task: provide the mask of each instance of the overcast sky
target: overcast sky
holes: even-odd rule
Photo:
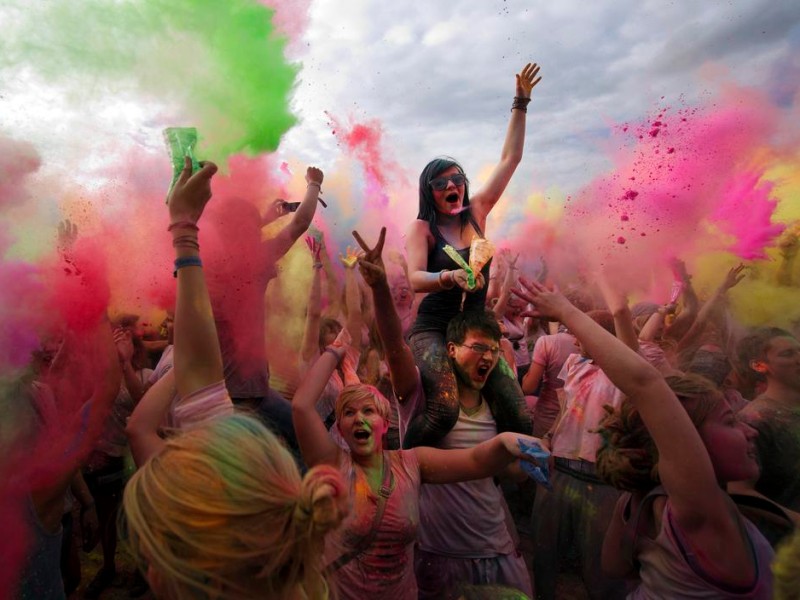
[[[572,1],[491,0],[476,2],[433,2],[422,0],[388,3],[375,0],[316,0],[312,2],[296,108],[303,122],[286,136],[284,147],[322,161],[336,146],[325,123],[324,109],[339,116],[350,114],[357,119],[381,119],[387,143],[402,166],[416,177],[429,158],[445,153],[461,160],[469,172],[498,160],[514,88],[514,74],[528,60],[540,63],[542,79],[529,110],[526,154],[514,183],[539,189],[556,186],[569,193],[607,164],[599,150],[610,124],[642,118],[660,102],[673,103],[681,94],[689,103],[708,94],[714,80],[729,79],[751,85],[775,85],[776,70],[787,67],[797,86],[800,75],[800,2],[785,0],[690,2],[656,0]]]
[[[800,3],[795,0],[760,0],[691,2],[658,0],[560,1],[503,0],[457,1],[310,0],[306,31],[290,45],[291,59],[302,62],[292,106],[301,121],[284,138],[278,155],[330,167],[341,155],[325,112],[341,120],[381,121],[386,152],[412,180],[430,158],[444,153],[458,158],[470,174],[498,160],[514,90],[514,75],[528,60],[540,63],[542,77],[529,110],[525,158],[512,185],[523,190],[543,190],[553,186],[568,194],[607,166],[602,149],[611,124],[642,118],[660,104],[675,103],[680,95],[689,103],[708,95],[721,79],[769,88],[786,102],[794,95],[800,76]],[[148,145],[159,145],[161,124],[133,98],[98,98],[97,104],[70,109],[59,93],[39,84],[32,88],[18,68],[12,79],[0,77],[0,130],[8,135],[35,142],[48,157],[68,155],[81,128],[93,127],[83,138],[117,132]],[[15,9],[0,9],[0,18],[10,24]],[[283,11],[293,1],[282,0]]]

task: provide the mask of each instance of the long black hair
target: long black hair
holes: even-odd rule
[[[425,220],[432,227],[437,225],[437,214],[430,181],[449,168],[454,167],[466,178],[463,202],[463,208],[469,207],[469,182],[462,167],[454,158],[443,156],[431,160],[421,172],[419,180],[419,211],[416,219]],[[472,216],[471,210],[463,210],[459,215],[462,230],[469,222],[479,231],[477,224]]]

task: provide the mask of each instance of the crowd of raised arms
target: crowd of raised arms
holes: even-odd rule
[[[136,557],[138,573],[129,593],[165,599],[300,599],[614,598],[800,598],[800,536],[793,534],[800,512],[800,327],[747,329],[728,310],[727,295],[748,273],[742,265],[720,274],[715,293],[700,299],[682,262],[664,266],[677,274],[675,296],[631,303],[618,281],[600,274],[572,282],[547,269],[545,259],[502,252],[479,258],[488,218],[523,158],[528,103],[540,77],[536,63],[520,70],[500,161],[473,195],[461,164],[448,157],[434,158],[419,175],[419,214],[406,230],[404,251],[383,249],[387,230],[352,232],[358,250],[342,254],[343,281],[321,234],[308,234],[324,181],[323,171],[309,166],[305,196],[296,208],[278,200],[265,218],[245,202],[214,206],[236,224],[235,236],[259,235],[263,224],[285,216],[285,227],[257,248],[264,256],[226,256],[223,267],[203,252],[204,209],[212,198],[216,165],[206,161],[193,169],[190,158],[170,190],[162,227],[173,240],[177,294],[160,336],[147,336],[132,315],[100,323],[91,337],[44,340],[26,379],[14,387],[20,405],[31,409],[29,438],[51,430],[61,391],[72,378],[70,355],[92,352],[93,385],[82,390],[86,407],[106,407],[102,428],[80,430],[89,443],[59,470],[24,489],[25,557],[10,597],[37,600],[72,597],[101,598],[118,578],[117,538]],[[280,277],[274,263],[303,237],[310,251],[311,285],[292,301],[308,307],[300,347],[280,349],[297,355],[296,385],[270,386],[265,320],[274,309],[263,301],[270,281]],[[786,233],[779,240],[779,285],[796,286],[797,237]],[[81,592],[80,530],[85,551],[100,543],[103,564]],[[239,268],[247,285],[231,287],[226,276]],[[59,234],[67,241],[78,232],[67,222]]]

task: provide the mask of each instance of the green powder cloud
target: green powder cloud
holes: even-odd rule
[[[0,76],[9,77],[15,70],[28,71],[65,89],[64,103],[79,103],[83,99],[107,95],[127,99],[144,96],[167,105],[171,118],[181,118],[182,123],[161,123],[166,115],[154,115],[151,122],[159,126],[176,124],[197,126],[201,134],[203,155],[219,160],[239,151],[255,154],[276,149],[283,134],[296,122],[289,109],[289,99],[298,69],[284,58],[285,39],[275,34],[272,22],[273,11],[254,0],[89,0],[31,2],[27,0],[4,6],[8,24],[0,48]]]

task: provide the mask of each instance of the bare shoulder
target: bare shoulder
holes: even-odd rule
[[[415,219],[409,226],[407,230],[407,244],[411,244],[418,243],[424,239],[429,246],[434,242],[434,239],[430,229],[430,225],[427,221],[419,219]]]
[[[427,221],[420,219],[416,219],[411,222],[407,231],[409,235],[413,234],[418,235],[431,235],[429,223]]]

